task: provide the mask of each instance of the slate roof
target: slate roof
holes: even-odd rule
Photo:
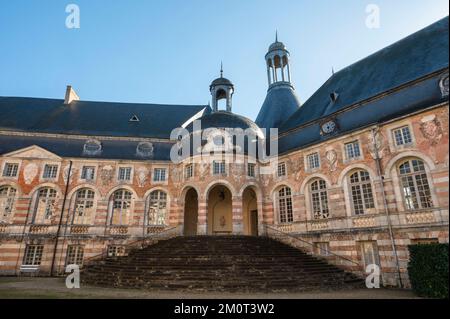
[[[265,100],[262,106],[255,122],[260,128],[270,129],[271,128],[279,128],[283,122],[298,110],[301,104],[295,93],[293,86],[287,82],[277,82],[279,83],[272,84],[269,89]]]
[[[126,137],[140,137],[165,139],[170,137],[170,133],[174,128],[179,127],[198,113],[205,114],[210,112],[209,106],[193,106],[123,103],[74,101],[69,105],[64,105],[64,100],[53,99],[12,97],[0,97],[0,130],[79,135],[115,136]],[[139,118],[138,122],[129,121],[135,115]]]
[[[363,101],[417,79],[447,67],[449,63],[449,45],[448,38],[449,18],[447,17],[430,26],[403,39],[336,73],[318,90],[280,127],[280,132],[284,132],[309,122],[328,116],[356,103]],[[331,103],[330,96],[335,91],[339,96],[335,103]]]
[[[257,134],[262,134],[260,128],[251,120],[243,116],[229,112],[225,111],[220,111],[208,114],[198,119],[201,121],[201,129],[214,128],[239,128],[244,130],[249,129],[253,129]],[[191,132],[193,128],[192,123],[186,128]]]
[[[36,145],[49,151],[61,157],[76,158],[95,158],[104,159],[149,160],[166,161],[170,160],[170,153],[173,143],[167,142],[153,142],[153,155],[145,158],[141,157],[137,154],[137,147],[140,141],[120,140],[104,140],[100,139],[102,146],[102,152],[94,156],[83,154],[84,144],[87,140],[71,138],[60,138],[33,136],[16,136],[0,135],[0,155],[6,154],[14,151]]]

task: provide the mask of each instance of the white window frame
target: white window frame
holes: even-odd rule
[[[283,178],[287,176],[287,166],[285,162],[279,162],[277,168],[277,178]]]
[[[187,164],[184,169],[185,177],[186,180],[192,179],[194,176],[194,164]]]
[[[330,218],[330,208],[329,201],[328,186],[325,180],[318,178],[316,178],[309,183],[308,189],[310,200],[311,214],[312,220],[322,220]],[[318,201],[320,212],[321,219],[316,216],[315,206],[315,202],[314,197],[318,195]],[[312,187],[316,183],[318,183],[318,189],[314,191]],[[320,188],[322,182],[325,184],[325,188]],[[325,193],[325,199],[323,196]]]
[[[168,181],[168,169],[165,167],[154,167],[153,170],[152,177],[152,181],[155,183],[164,183]],[[165,177],[162,180],[161,176]],[[157,172],[160,172],[158,175]],[[163,174],[160,173],[164,172],[163,173]]]
[[[44,245],[40,245],[28,244],[26,246],[22,262],[22,266],[39,266],[41,265],[44,253]],[[33,256],[28,256],[31,254]],[[27,261],[31,260],[31,262]]]
[[[91,225],[96,211],[96,194],[94,190],[88,187],[84,188],[78,189],[74,195],[74,206],[72,210],[73,212],[72,221],[72,225]],[[87,202],[92,202],[92,212],[90,216],[86,216],[86,207],[85,207]],[[76,214],[78,214],[81,210],[83,215],[82,218],[85,223],[76,223]],[[79,193],[86,190],[86,195],[80,198]],[[88,192],[93,192],[93,197],[91,198],[87,196]],[[82,203],[84,206],[77,206]]]
[[[307,154],[305,157],[305,161],[306,171],[310,172],[319,170],[321,167],[321,161],[320,154],[318,151]],[[315,164],[316,160],[317,158],[317,167],[312,167],[311,164]],[[311,159],[311,158],[317,156],[312,162]]]
[[[359,139],[355,139],[357,140],[354,140],[344,143],[344,151],[346,162],[349,162],[359,160],[363,158],[362,148]],[[355,155],[355,146],[356,144],[359,155]],[[348,146],[351,146],[351,151],[353,154],[354,155],[349,154],[349,150]]]
[[[435,206],[435,202],[433,194],[432,186],[425,161],[421,159],[417,158],[409,158],[398,163],[397,167],[397,171],[404,208],[407,211],[411,211],[433,209]],[[411,194],[411,199],[414,203],[414,198],[417,203],[419,207],[412,207],[408,204],[407,193],[405,195],[404,178],[411,178],[412,185],[408,185],[413,187],[415,194]],[[429,202],[430,206],[426,206],[422,199],[419,189],[425,185],[418,185],[418,179],[419,175],[423,179],[424,179],[428,188],[428,192]],[[423,167],[423,171],[418,172],[414,171],[413,161],[421,162]],[[399,167],[407,163],[410,165],[411,172],[402,174]]]
[[[45,181],[53,181],[57,180],[60,173],[60,164],[58,163],[44,163],[42,167],[42,170],[41,179]],[[45,177],[46,169],[46,167],[48,167],[51,166],[56,167],[56,172],[55,177]]]
[[[87,165],[83,165],[80,171],[80,180],[88,182],[94,182],[96,181],[97,171],[97,165],[85,164]],[[92,168],[93,170],[93,175],[92,179],[88,178],[83,178],[83,174],[86,168]]]
[[[247,177],[252,178],[256,178],[257,173],[256,172],[257,168],[256,163],[247,163]]]
[[[74,244],[76,245],[69,245],[67,246],[66,255],[66,266],[74,264],[80,266],[84,265],[83,264],[84,256],[84,250],[85,246],[83,245],[78,245]],[[70,255],[73,254],[73,256]]]
[[[17,161],[5,161],[2,166],[1,174],[3,178],[7,179],[16,180],[17,180],[20,172],[20,166],[21,163]],[[16,175],[12,176],[5,175],[6,167],[9,165],[16,165],[17,167]]]
[[[349,202],[351,209],[352,216],[362,216],[369,215],[375,213],[377,209],[375,189],[373,183],[372,177],[369,171],[362,169],[357,169],[350,171],[346,178],[348,185],[348,192]],[[357,187],[362,200],[361,202],[363,207],[363,212],[356,212],[355,205],[355,200],[353,192],[353,187]],[[369,185],[370,187],[371,195],[373,203],[373,207],[368,207],[370,203],[364,195],[364,185]],[[361,172],[367,173],[370,181],[361,181]],[[358,182],[352,183],[351,178],[355,173],[358,173]]]
[[[0,206],[0,224],[3,223],[7,223],[11,222],[12,217],[14,213],[16,201],[18,197],[18,192],[16,188],[10,185],[2,185],[1,184],[0,189],[6,189],[7,193],[6,192],[6,196],[2,197],[5,199],[5,204],[7,205]]]
[[[225,160],[214,160],[211,168],[212,170],[212,175],[215,176],[227,176],[227,164]],[[217,172],[216,169],[216,168],[218,168]],[[217,165],[219,166],[216,166]]]
[[[114,191],[109,200],[110,202],[110,215],[109,226],[128,226],[130,223],[134,209],[134,197],[133,192],[125,188],[121,188]],[[121,203],[121,207],[115,208],[115,194],[122,191],[122,194],[118,201]],[[114,224],[114,218],[116,213],[119,214],[120,224]],[[125,198],[125,193],[130,193],[130,198]],[[124,203],[129,203],[129,207],[124,207]]]
[[[414,142],[412,131],[410,126],[408,125],[404,125],[399,127],[398,127],[391,130],[392,134],[392,137],[394,145],[397,148],[401,148],[413,146]],[[409,136],[410,142],[406,143],[405,140],[405,135],[403,129],[407,128]],[[397,137],[396,132],[400,132],[402,141],[402,144],[398,144],[398,140]]]
[[[131,183],[133,182],[134,174],[134,170],[132,165],[120,165],[117,170],[117,175],[116,177],[118,182],[121,183]],[[121,179],[120,174],[121,176],[121,170],[127,170],[125,169],[130,169],[129,179]]]
[[[281,186],[276,192],[275,196],[276,200],[277,216],[279,224],[290,224],[294,222],[294,211],[293,202],[294,202],[292,189],[288,186]],[[280,195],[281,190],[285,190],[284,195]],[[284,212],[281,210],[285,210]]]
[[[166,226],[169,212],[169,197],[168,193],[164,190],[160,189],[154,189],[148,196],[146,203],[147,208],[146,209],[146,222],[147,226]],[[156,215],[157,223],[150,223],[150,217],[151,211],[150,213],[151,205],[152,201],[158,204],[158,211],[154,213]],[[160,206],[162,202],[166,205],[162,208]],[[162,198],[161,194],[165,194],[165,198]],[[152,196],[156,193],[157,197]],[[164,210],[164,213],[161,213],[161,210]],[[161,215],[163,217],[161,220]]]

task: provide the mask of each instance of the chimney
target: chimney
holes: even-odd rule
[[[70,104],[73,101],[77,101],[81,99],[79,97],[73,88],[71,87],[73,86],[68,85],[66,91],[64,103],[66,105]]]

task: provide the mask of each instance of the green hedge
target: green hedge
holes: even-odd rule
[[[411,284],[414,291],[418,296],[433,298],[448,298],[449,281],[449,244],[428,244],[424,245],[409,245],[410,259],[408,266],[408,271]]]

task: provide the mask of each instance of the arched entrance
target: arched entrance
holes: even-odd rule
[[[251,187],[247,187],[243,193],[242,199],[243,203],[243,222],[244,228],[243,230],[245,235],[252,236],[258,236],[258,216],[257,201],[257,197],[255,191]]]
[[[208,195],[208,234],[212,235],[229,234],[233,233],[232,199],[232,195],[230,191],[226,186],[218,185],[211,189]]]
[[[198,194],[194,188],[190,188],[187,192],[185,197],[184,212],[184,236],[194,236],[197,234],[198,212]]]

